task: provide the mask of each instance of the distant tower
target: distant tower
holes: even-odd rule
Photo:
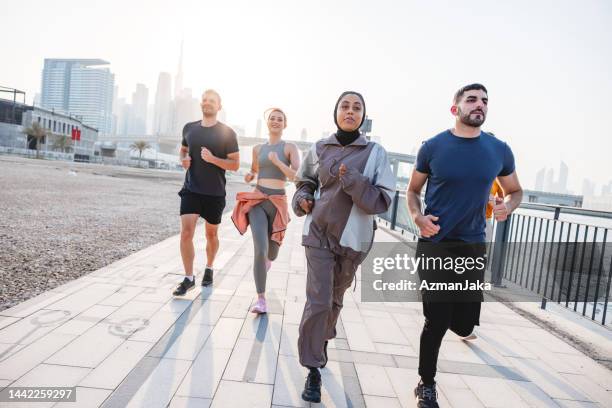
[[[305,128],[303,128],[301,132],[300,140],[303,141],[307,141],[307,129]]]
[[[262,123],[261,119],[258,119],[256,124],[256,128],[255,137],[257,138],[261,138],[261,135]]]
[[[543,191],[544,189],[545,174],[546,170],[547,169],[543,168],[536,173],[535,190],[538,191]]]
[[[142,135],[146,134],[147,124],[148,95],[149,93],[148,89],[144,84],[138,83],[136,86],[136,90],[132,95],[132,116],[130,121],[129,132],[132,135]]]
[[[558,192],[561,193],[567,193],[568,171],[568,166],[562,161],[561,160],[560,166],[559,179],[557,184]]]
[[[554,181],[554,171],[551,167],[551,169],[547,169],[544,182],[544,187],[543,191],[550,192],[556,192],[556,187]]]
[[[177,72],[175,78],[175,82],[174,95],[175,99],[181,96],[183,89],[183,45],[184,41],[182,39],[181,42],[179,60]]]
[[[41,106],[46,109],[81,117],[84,124],[94,127],[102,134],[110,134],[112,130],[113,114],[114,76],[108,67],[109,62],[99,59],[69,59],[45,59],[42,78]]]
[[[225,109],[221,109],[218,113],[217,118],[218,121],[223,123],[227,124],[227,113]]]
[[[583,181],[582,192],[583,196],[586,197],[591,197],[595,195],[595,185],[592,181],[587,178],[586,177]]]
[[[153,131],[154,135],[167,134],[170,132],[172,107],[171,104],[171,77],[169,73],[165,72],[161,72],[159,75],[155,100]]]

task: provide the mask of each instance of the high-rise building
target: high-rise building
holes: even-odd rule
[[[595,194],[595,183],[594,183],[590,180],[586,178],[583,181],[582,192],[582,196],[587,197],[594,196]]]
[[[128,133],[135,136],[147,134],[147,120],[148,98],[148,88],[143,84],[137,83],[135,92],[132,95],[132,106],[131,115],[128,128]]]
[[[189,88],[185,88],[180,95],[177,96],[174,102],[174,130],[173,134],[178,136],[182,135],[182,131],[185,124],[199,119],[201,116],[201,112],[198,99],[192,96],[192,90]]]
[[[117,98],[115,103],[114,110],[114,119],[113,134],[123,136],[129,135],[129,126],[132,116],[131,105],[126,103],[125,98]]]
[[[245,129],[243,126],[239,125],[232,125],[231,127],[235,132],[238,137],[244,137],[246,134]]]
[[[256,128],[255,137],[257,138],[261,138],[262,127],[262,123],[261,119],[258,119],[256,124]]]
[[[544,187],[542,191],[550,192],[554,192],[556,191],[556,187],[554,181],[554,171],[552,168],[546,170],[544,182]]]
[[[301,132],[300,139],[302,141],[307,141],[307,129],[305,128],[303,128]]]
[[[171,75],[166,72],[161,72],[159,75],[155,100],[155,107],[153,129],[153,135],[166,135],[171,133],[172,119],[171,82]]]
[[[227,124],[227,112],[225,109],[221,109],[218,113],[217,118],[218,121],[223,123],[226,124]]]
[[[568,167],[562,160],[560,164],[559,174],[559,178],[557,184],[557,192],[560,193],[564,194],[568,192],[567,186],[568,178]]]
[[[542,191],[544,190],[544,186],[546,169],[542,168],[536,173],[535,188],[536,191]]]
[[[179,60],[177,71],[175,78],[175,82],[174,95],[175,99],[181,96],[183,89],[183,41],[181,41]]]
[[[118,123],[117,125],[118,117],[118,97],[119,93],[118,86],[114,85],[113,89],[112,108],[111,132],[111,134],[115,135],[119,134],[117,133]]]
[[[41,104],[44,108],[75,116],[81,119],[83,123],[98,129],[101,134],[111,133],[112,127],[112,112],[114,76],[108,68],[100,68],[110,63],[100,59],[45,59],[42,77],[42,87]]]
[[[605,196],[612,195],[612,180],[606,184],[602,186],[602,194],[600,195]]]

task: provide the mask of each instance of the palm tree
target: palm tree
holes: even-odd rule
[[[36,158],[39,159],[40,145],[41,141],[50,133],[46,129],[42,128],[38,122],[33,122],[31,126],[21,131],[28,136],[34,138],[36,141]]]
[[[62,153],[66,152],[66,148],[67,149],[73,145],[73,143],[72,139],[65,135],[57,135],[57,136],[53,144],[53,148],[55,149],[59,149]]]
[[[140,168],[142,154],[143,152],[144,151],[151,148],[151,146],[148,142],[144,141],[136,141],[130,145],[130,149],[133,150],[138,150],[139,152],[139,166]]]

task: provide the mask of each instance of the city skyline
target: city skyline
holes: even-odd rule
[[[112,128],[112,109],[114,82],[114,76],[108,66],[110,62],[100,59],[60,58],[62,59],[45,58],[42,73],[42,81],[40,90],[42,107],[81,118],[84,123],[97,129],[103,133],[109,133]]]
[[[299,140],[302,128],[308,129],[309,141],[334,128],[331,112],[337,95],[345,89],[356,89],[364,94],[369,115],[373,120],[373,135],[380,137],[387,150],[410,153],[424,140],[453,125],[449,110],[452,94],[462,84],[479,81],[489,87],[490,109],[485,128],[510,144],[516,156],[519,177],[525,186],[533,186],[539,168],[556,166],[562,159],[569,166],[568,189],[580,193],[585,177],[602,186],[609,182],[610,169],[607,154],[612,148],[606,120],[612,83],[609,77],[611,38],[607,34],[612,15],[610,3],[595,0],[580,5],[568,1],[516,2],[511,5],[475,1],[467,7],[448,1],[432,4],[381,2],[349,2],[290,4],[274,1],[261,6],[239,1],[212,4],[187,1],[167,8],[162,2],[130,3],[109,2],[103,7],[62,0],[56,4],[40,4],[34,14],[27,4],[8,8],[7,29],[16,31],[24,17],[42,29],[26,33],[19,43],[9,43],[7,51],[15,63],[0,66],[0,84],[26,90],[29,104],[40,89],[41,62],[48,57],[102,58],[109,61],[121,94],[127,102],[139,82],[149,89],[149,101],[155,98],[159,72],[172,73],[171,88],[176,88],[177,78],[184,88],[191,88],[196,99],[205,88],[216,88],[222,95],[230,125],[242,126],[247,134],[255,134],[257,121],[269,106],[282,106],[289,117],[287,137]],[[70,9],[74,20],[69,27],[51,25],[60,10]],[[91,30],[87,23],[93,16],[113,23]],[[175,77],[181,53],[183,57],[181,78]]]

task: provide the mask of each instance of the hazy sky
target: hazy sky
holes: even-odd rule
[[[365,96],[368,113],[373,120],[373,133],[380,136],[387,150],[410,153],[421,141],[453,125],[449,109],[453,92],[462,85],[480,81],[489,88],[489,115],[484,127],[512,145],[520,178],[526,188],[533,188],[536,170],[546,166],[558,168],[560,159],[569,164],[569,188],[580,194],[584,176],[597,182],[597,191],[612,178],[612,133],[608,120],[612,111],[612,1],[519,0],[511,1],[321,1],[115,1],[93,2],[57,0],[53,2],[20,1],[3,8],[3,62],[0,66],[0,85],[26,90],[28,103],[40,89],[43,58],[100,58],[110,61],[120,95],[130,98],[138,81],[148,86],[152,104],[159,71],[176,72],[181,39],[184,38],[184,85],[198,93],[209,86],[221,92],[229,124],[245,126],[248,134],[254,134],[256,122],[268,106],[281,106],[288,114],[287,138],[299,139],[301,128],[307,128],[310,140],[318,139],[323,131],[333,130],[332,111],[338,94],[352,88]]]

